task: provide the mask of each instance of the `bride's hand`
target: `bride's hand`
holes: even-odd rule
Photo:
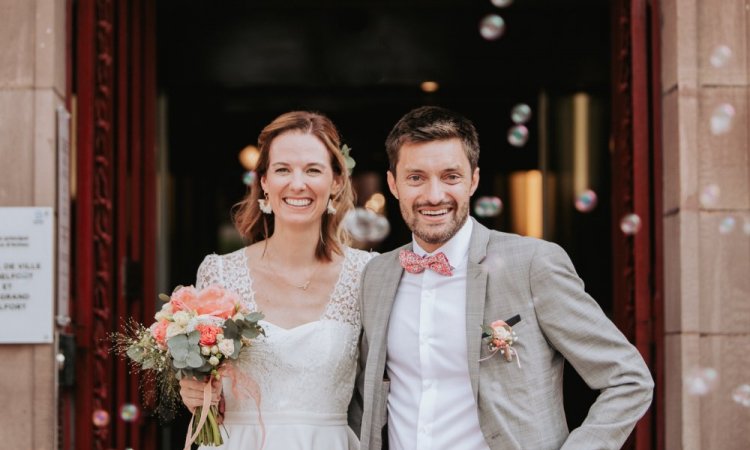
[[[180,394],[183,402],[190,412],[194,412],[195,408],[203,405],[203,393],[205,385],[205,382],[192,379],[183,379],[179,381],[180,387]],[[211,389],[212,393],[211,398],[211,405],[218,405],[221,396],[222,388],[221,380],[213,379]]]

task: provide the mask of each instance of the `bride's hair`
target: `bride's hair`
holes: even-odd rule
[[[266,174],[269,164],[269,153],[272,141],[277,137],[288,132],[296,132],[312,135],[322,142],[328,151],[334,175],[340,182],[339,191],[333,195],[332,200],[336,210],[335,214],[323,213],[320,232],[315,254],[317,259],[328,261],[332,260],[332,253],[343,254],[342,245],[348,244],[350,239],[348,233],[341,224],[345,214],[354,207],[354,196],[345,161],[340,148],[341,144],[337,129],[330,119],[319,113],[304,111],[292,111],[280,115],[262,130],[258,139],[259,156],[255,170],[256,176],[246,197],[234,206],[234,223],[240,234],[251,244],[271,237],[274,231],[274,214],[263,214],[259,207],[258,200],[264,196],[260,181]]]

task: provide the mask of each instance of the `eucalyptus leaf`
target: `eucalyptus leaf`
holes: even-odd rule
[[[171,349],[171,354],[174,359],[184,361],[188,356],[190,352],[189,351],[186,345],[185,347],[176,347]]]
[[[264,317],[263,313],[257,312],[253,312],[251,313],[245,317],[245,321],[256,322],[263,319]]]
[[[200,332],[196,330],[188,334],[188,341],[191,346],[194,346],[199,344],[200,338]]]
[[[237,359],[239,356],[241,349],[242,345],[240,340],[238,339],[234,339],[234,351],[230,357],[232,359]]]
[[[189,353],[187,357],[187,365],[188,365],[193,368],[198,368],[204,365],[204,361],[200,354],[193,353]]]
[[[182,334],[180,334],[170,338],[167,340],[167,344],[170,349],[177,347],[187,347],[188,340],[186,335]]]
[[[177,360],[179,359],[174,359],[172,363],[173,367],[177,369],[183,369],[187,367],[188,365],[186,360],[185,359]]]
[[[256,337],[260,334],[260,331],[255,327],[251,327],[253,328],[244,328],[242,331],[242,336],[248,339],[252,339]]]
[[[240,328],[238,323],[233,320],[229,319],[225,321],[223,331],[224,337],[230,339],[234,339],[239,336],[239,332]]]

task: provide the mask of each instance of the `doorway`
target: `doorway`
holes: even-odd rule
[[[255,142],[262,127],[282,112],[296,109],[319,110],[333,119],[357,162],[352,180],[371,179],[387,199],[384,211],[391,225],[391,233],[372,249],[385,252],[411,239],[401,220],[397,204],[386,190],[384,140],[392,125],[408,110],[427,103],[457,110],[474,121],[481,140],[481,182],[475,197],[499,197],[503,207],[499,216],[476,217],[490,228],[547,238],[561,244],[568,252],[591,294],[612,318],[611,164],[609,140],[611,77],[611,11],[608,2],[581,0],[569,2],[519,1],[506,8],[495,8],[490,1],[441,0],[358,2],[343,0],[320,2],[309,0],[233,2],[220,6],[167,0],[158,2],[158,76],[164,126],[163,158],[168,184],[162,194],[170,217],[163,225],[169,238],[169,252],[160,265],[168,273],[161,288],[194,282],[196,270],[205,254],[230,252],[242,245],[232,230],[230,210],[246,191],[238,152]],[[570,429],[580,425],[596,396],[571,369],[565,374],[566,410]],[[531,107],[527,141],[520,146],[508,141],[512,109],[520,103]],[[499,39],[485,39],[480,33],[480,21],[492,13],[504,20]],[[580,204],[579,196],[589,190],[595,194],[594,204]],[[422,89],[425,81],[436,82],[437,90]],[[359,205],[368,200],[360,191]]]

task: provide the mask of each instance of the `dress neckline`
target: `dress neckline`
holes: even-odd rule
[[[302,323],[289,328],[283,327],[267,320],[263,319],[258,322],[263,322],[286,332],[290,332],[298,329],[304,327],[322,322],[328,313],[333,301],[341,287],[345,271],[347,270],[350,258],[349,259],[350,248],[345,246],[344,251],[343,259],[337,279],[333,286],[323,310],[317,319]],[[241,250],[242,258],[242,263],[244,267],[248,286],[247,286],[249,294],[248,307],[253,311],[259,311],[255,298],[255,291],[253,287],[253,282],[252,271],[249,265],[249,259],[247,253],[247,246]]]

